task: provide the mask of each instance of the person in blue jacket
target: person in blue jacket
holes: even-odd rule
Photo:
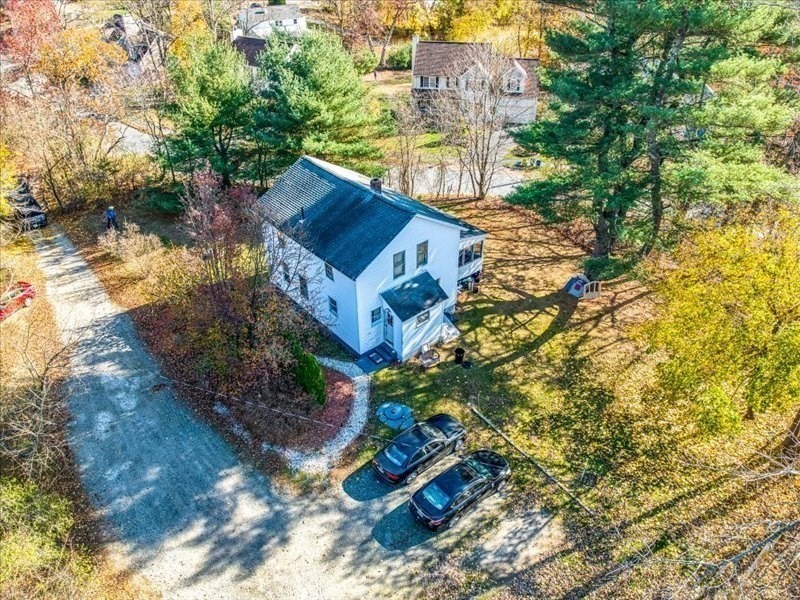
[[[118,224],[116,220],[116,214],[115,210],[113,206],[109,206],[106,212],[107,225],[107,229],[109,229],[113,226],[116,230],[120,229]]]

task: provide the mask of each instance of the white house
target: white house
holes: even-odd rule
[[[296,250],[297,268],[284,264],[274,275],[273,282],[308,311],[356,355],[379,364],[395,358],[404,361],[417,354],[423,344],[434,344],[450,333],[457,333],[447,316],[454,308],[459,287],[479,279],[482,269],[486,233],[457,218],[382,186],[380,181],[311,157],[303,157],[284,173],[258,201],[266,209],[270,222],[264,235],[281,238],[281,246]]]
[[[257,3],[253,3],[248,8],[241,10],[238,14],[235,28],[232,33],[232,38],[245,37],[265,39],[275,31],[279,31],[292,34],[298,34],[307,31],[307,22],[299,7],[295,5],[269,6],[263,6]]]
[[[478,65],[471,65],[477,47],[489,47],[489,44],[455,42],[421,41],[415,36],[412,42],[412,96],[423,111],[438,94],[447,93],[459,88],[465,91],[472,80],[479,76],[474,74],[479,70]],[[539,91],[538,78],[538,60],[523,58],[508,58],[503,60],[507,65],[507,70],[503,75],[505,90],[503,97],[505,115],[509,124],[526,124],[536,121]]]

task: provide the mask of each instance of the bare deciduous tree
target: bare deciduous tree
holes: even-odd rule
[[[497,53],[487,44],[475,44],[467,47],[458,60],[454,61],[440,86],[432,97],[432,107],[437,128],[445,137],[445,141],[455,149],[459,162],[469,177],[473,195],[483,199],[488,193],[502,157],[502,151],[509,138],[504,127],[511,122],[515,122],[515,105],[509,101],[508,89],[509,81],[508,76],[511,66],[509,59]]]
[[[62,435],[65,416],[63,401],[58,392],[58,387],[66,371],[70,345],[63,345],[38,335],[33,324],[23,331],[17,333],[9,345],[18,356],[22,356],[26,371],[11,383],[7,380],[0,390],[0,461],[12,466],[16,472],[31,478],[42,478],[56,465],[61,463],[66,451],[66,441]]]
[[[398,189],[403,193],[409,196],[414,196],[415,183],[421,169],[421,159],[417,147],[421,137],[424,133],[424,121],[415,105],[406,99],[402,99],[395,102],[393,108],[397,129],[397,148],[391,153],[395,167],[394,174],[397,180]]]

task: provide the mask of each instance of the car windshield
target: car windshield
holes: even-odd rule
[[[445,508],[451,500],[451,498],[443,489],[438,486],[436,482],[432,482],[423,490],[422,494],[426,501],[428,502],[438,510],[441,510]]]
[[[408,458],[408,454],[402,450],[406,448],[406,445],[401,449],[398,445],[393,443],[388,446],[385,450],[385,454],[388,459],[393,463],[398,466],[404,466]]]
[[[405,466],[411,456],[415,454],[418,449],[425,446],[429,439],[435,435],[435,430],[426,424],[417,424],[399,435],[385,450],[385,454],[390,461],[396,465],[401,467]]]

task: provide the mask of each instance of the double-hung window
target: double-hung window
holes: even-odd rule
[[[325,263],[325,273],[328,279],[332,280],[333,282],[334,278],[334,273],[333,269],[331,265],[327,263]]]
[[[298,277],[298,278],[301,297],[307,300],[309,299],[308,284],[308,280],[302,275]]]
[[[397,278],[403,276],[405,273],[405,251],[400,251],[402,252],[395,253],[393,257],[393,278]]]
[[[439,87],[439,77],[420,76],[420,87],[424,89],[435,89]]]
[[[424,266],[428,264],[428,242],[427,240],[418,244],[417,245],[417,268]]]
[[[286,263],[282,263],[282,271],[284,282],[288,284],[291,280],[289,271],[288,267]]]
[[[371,325],[375,325],[381,321],[382,311],[381,307],[374,309],[371,312]]]
[[[337,316],[338,314],[338,308],[337,301],[331,297],[329,297],[329,311],[332,315]]]

